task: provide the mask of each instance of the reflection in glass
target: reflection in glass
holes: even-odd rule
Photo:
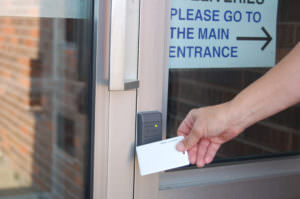
[[[176,136],[176,132],[179,125],[190,109],[204,106],[213,105],[227,101],[231,99],[244,88],[264,74],[270,68],[230,68],[229,65],[227,69],[170,69],[169,74],[168,116],[167,121],[167,136],[170,137]],[[236,139],[223,145],[219,151],[216,160],[222,161],[235,160],[254,158],[278,155],[300,153],[300,105],[297,105],[270,118],[260,122],[249,128]],[[300,14],[297,9],[300,5],[300,1],[293,0],[287,1],[281,0],[279,4],[279,9],[277,43],[277,62],[288,53],[291,49],[300,39]]]
[[[89,166],[90,139],[88,107],[89,93],[89,82],[91,66],[91,28],[89,24],[89,18],[82,19],[62,18],[37,17],[42,14],[35,8],[30,13],[31,6],[23,3],[19,6],[33,16],[4,16],[0,13],[0,130],[0,197],[9,196],[16,199],[20,197],[33,199],[40,198],[62,199],[66,198],[82,199],[86,198]],[[7,6],[10,5],[9,1],[5,1]],[[35,1],[27,1],[35,5]],[[5,12],[1,8],[0,12]]]

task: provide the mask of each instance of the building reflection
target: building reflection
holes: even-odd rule
[[[27,195],[31,198],[85,198],[89,156],[89,118],[87,109],[89,76],[91,65],[91,44],[90,40],[91,32],[87,19],[44,18],[32,17],[0,17],[0,146],[0,197],[15,195],[15,197]]]

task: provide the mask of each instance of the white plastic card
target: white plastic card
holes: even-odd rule
[[[180,136],[178,137],[172,138],[140,146],[136,147],[140,171],[142,176],[158,172],[176,168],[189,165],[190,164],[187,151],[186,153],[176,151],[176,145],[185,137]]]

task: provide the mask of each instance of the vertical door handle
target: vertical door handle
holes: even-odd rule
[[[110,91],[121,90],[125,90],[134,89],[139,87],[139,82],[137,78],[138,53],[139,19],[139,0],[112,0],[111,17],[111,24],[110,47],[110,55],[109,88]]]

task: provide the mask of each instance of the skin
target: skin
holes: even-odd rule
[[[300,102],[300,43],[298,43],[294,49],[279,63],[259,79],[243,90],[232,100],[222,104],[191,110],[178,128],[177,134],[185,136],[185,139],[177,145],[177,150],[183,152],[188,151],[191,164],[195,164],[200,168],[212,162],[218,150],[222,144],[234,138],[243,132],[247,128],[255,123],[279,112]]]

